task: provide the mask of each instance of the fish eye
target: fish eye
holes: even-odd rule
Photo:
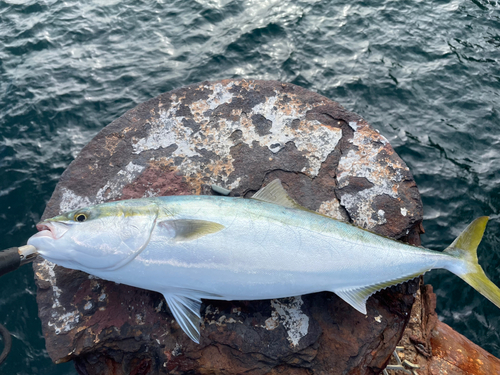
[[[77,213],[76,215],[75,213],[74,220],[78,222],[83,222],[87,219],[87,215],[86,215],[83,213]]]

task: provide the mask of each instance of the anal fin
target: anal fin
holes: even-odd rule
[[[164,296],[169,307],[175,319],[184,332],[195,342],[199,344],[200,338],[200,325],[201,317],[200,313],[201,303],[201,299],[196,297],[191,297],[175,294],[165,293]]]
[[[356,310],[365,315],[367,314],[366,306],[366,302],[370,295],[364,291],[365,288],[359,288],[355,289],[338,290],[334,292],[346,302],[356,309]]]
[[[365,286],[348,288],[333,290],[332,291],[362,314],[367,315],[366,304],[369,297],[376,292],[391,286],[399,284],[424,274],[428,270],[424,270],[417,273],[386,281]]]

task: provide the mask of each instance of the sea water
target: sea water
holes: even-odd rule
[[[126,1],[106,0],[84,1],[0,1],[0,248],[23,245],[32,233],[61,174],[86,143],[106,125],[140,103],[172,89],[201,81],[228,78],[248,78],[287,81],[320,93],[362,116],[388,139],[413,172],[421,193],[425,210],[423,245],[435,249],[445,249],[470,221],[484,214],[492,217],[479,251],[480,262],[493,281],[500,286],[500,5],[498,1],[476,0],[442,1],[317,1],[271,0]],[[30,265],[0,279],[0,322],[13,333],[12,353],[0,367],[1,374],[76,374],[72,364],[53,365],[46,352],[35,300],[36,288]],[[500,356],[500,310],[451,273],[433,271],[425,279],[435,287],[439,318],[496,356]]]

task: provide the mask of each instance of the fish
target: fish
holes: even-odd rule
[[[258,300],[288,297],[324,291],[333,292],[361,314],[367,314],[366,303],[369,297],[379,290],[410,280],[432,269],[447,269],[464,280],[500,308],[500,289],[489,280],[479,264],[476,252],[488,222],[488,216],[477,218],[442,252],[410,245],[326,216],[301,206],[289,196],[279,180],[274,180],[249,198],[200,195],[154,197],[110,202],[75,210],[37,223],[38,232],[28,240],[46,260],[67,268],[83,271],[100,278],[158,292],[163,295],[175,319],[184,332],[196,343],[200,342],[201,300]]]

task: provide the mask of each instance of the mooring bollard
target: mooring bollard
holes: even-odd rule
[[[217,194],[211,188],[212,184],[230,190],[230,196],[249,197],[267,182],[279,177],[290,195],[304,207],[419,246],[422,205],[416,185],[408,168],[395,152],[386,139],[355,114],[348,112],[336,102],[297,86],[273,81],[225,80],[217,82],[205,82],[165,93],[132,109],[102,130],[83,150],[63,174],[43,215],[45,219],[64,211],[113,200],[177,194]],[[271,373],[304,374],[309,372],[366,374],[383,371],[408,321],[419,283],[418,279],[381,291],[368,300],[368,316],[360,314],[331,292],[326,292],[290,298],[261,301],[203,301],[200,345],[193,343],[177,325],[160,294],[102,280],[78,271],[68,270],[39,259],[34,265],[38,288],[37,299],[49,356],[56,362],[74,360],[81,373],[147,374],[158,373]]]

